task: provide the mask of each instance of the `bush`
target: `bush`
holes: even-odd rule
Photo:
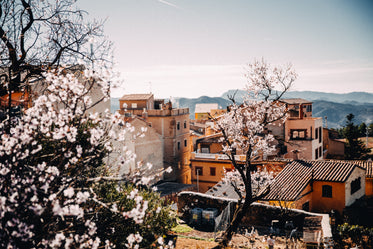
[[[96,186],[96,193],[100,196],[100,200],[105,203],[115,203],[110,209],[100,208],[98,215],[98,219],[96,223],[98,228],[98,234],[100,234],[102,239],[108,239],[118,248],[123,248],[128,244],[127,237],[131,234],[139,233],[142,237],[140,248],[149,248],[156,247],[156,240],[160,237],[165,237],[172,228],[176,226],[176,215],[171,209],[171,204],[160,198],[159,194],[150,190],[146,187],[137,187],[129,183],[123,183],[119,185],[115,182],[106,182]],[[133,210],[139,202],[142,202],[142,207],[147,207],[143,220],[129,219],[133,213]],[[138,213],[144,210],[137,210]],[[117,214],[113,215],[114,210]]]
[[[373,241],[373,228],[369,228],[357,225],[351,225],[347,223],[342,224],[337,227],[339,237],[336,238],[337,242],[341,244],[341,246],[348,245],[350,248],[354,244],[362,246],[364,248],[366,248],[366,245],[372,245]]]

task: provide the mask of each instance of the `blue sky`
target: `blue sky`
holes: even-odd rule
[[[292,90],[306,90],[342,93],[356,91],[373,92],[373,1],[367,0],[208,0],[78,0],[78,6],[88,11],[90,17],[98,19],[106,19],[105,34],[115,43],[115,57],[118,63],[118,68],[124,80],[123,86],[113,91],[114,98],[129,93],[142,93],[152,91],[158,97],[198,97],[202,95],[219,96],[227,90],[243,88],[246,82],[244,76],[246,64],[254,60],[263,58],[274,65],[292,63],[299,76]]]

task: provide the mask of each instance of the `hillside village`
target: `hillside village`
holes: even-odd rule
[[[373,2],[368,0],[344,1],[216,1],[212,0],[198,1],[162,0],[141,1],[58,0],[0,0],[0,249],[47,248],[59,249],[90,248],[229,249],[233,248],[258,249],[373,249],[373,130],[372,45]],[[185,96],[181,98],[162,99],[158,96]]]
[[[271,186],[269,194],[259,201],[260,204],[309,212],[315,214],[326,214],[335,222],[358,222],[365,225],[372,225],[373,209],[372,205],[373,189],[373,160],[344,160],[345,143],[337,139],[334,131],[323,126],[323,118],[312,116],[312,102],[304,99],[282,99],[289,114],[287,121],[279,126],[272,126],[272,132],[277,137],[276,153],[258,155],[252,163],[256,168],[274,172],[275,178]],[[158,136],[145,136],[144,140],[135,143],[136,151],[142,155],[138,160],[150,160],[160,156],[164,160],[155,167],[172,167],[172,174],[166,174],[156,186],[160,186],[159,190],[163,197],[178,201],[178,210],[187,210],[192,213],[181,213],[184,218],[195,221],[192,214],[202,215],[203,210],[213,210],[216,217],[227,207],[229,200],[238,200],[238,196],[230,184],[222,182],[225,173],[234,170],[232,163],[222,150],[220,135],[214,131],[214,121],[228,110],[218,108],[218,104],[204,103],[196,104],[194,120],[189,119],[189,108],[174,108],[171,102],[166,103],[161,99],[157,99],[151,94],[128,94],[119,99],[120,114],[137,129],[144,127]],[[303,230],[304,241],[310,244],[317,244],[317,234],[321,232],[324,242],[332,240],[330,232],[320,225],[312,231]],[[244,163],[246,159],[244,154],[237,152],[235,156],[238,163]],[[363,215],[359,217],[352,214],[354,209],[359,210],[365,207]],[[216,197],[225,204],[215,204]],[[154,144],[151,148],[141,146],[143,144]],[[268,227],[272,226],[266,221]]]
[[[322,117],[313,117],[313,102],[300,98],[280,99],[280,104],[285,106],[288,116],[284,123],[276,122],[267,127],[276,139],[272,144],[277,149],[270,153],[260,153],[250,160],[253,169],[271,173],[275,179],[270,185],[270,191],[256,202],[252,204],[250,211],[240,223],[240,227],[255,227],[256,234],[272,235],[277,238],[284,237],[285,245],[290,238],[290,232],[294,230],[303,245],[312,246],[323,243],[325,248],[333,248],[333,234],[338,224],[346,223],[363,225],[369,227],[373,222],[373,160],[345,160],[345,142],[339,139],[335,130],[327,128]],[[136,154],[136,159],[125,164],[116,170],[119,175],[126,175],[136,170],[138,164],[151,163],[153,168],[145,173],[142,177],[153,177],[150,184],[157,189],[162,198],[176,203],[179,217],[188,224],[198,230],[216,232],[228,224],[234,209],[233,204],[238,202],[240,198],[233,186],[224,180],[226,174],[235,170],[232,160],[222,150],[222,133],[216,131],[215,123],[229,111],[229,105],[225,110],[216,103],[198,103],[195,107],[194,119],[190,119],[189,108],[176,108],[172,102],[154,98],[154,93],[147,94],[125,94],[119,100],[119,115],[124,122],[134,128],[134,134],[144,134],[134,138],[129,133],[123,143],[113,143],[117,147],[124,147]],[[31,108],[32,102],[29,94],[12,94],[12,105],[13,110]],[[244,165],[247,159],[244,151],[237,150],[234,155],[236,165]],[[110,106],[110,102],[101,102],[89,112],[104,113]],[[8,94],[0,97],[2,109],[6,109],[9,101]],[[107,160],[108,166],[116,161],[121,155],[112,153]],[[90,94],[95,99],[101,99],[101,92],[94,87]],[[159,175],[168,167],[172,170]],[[263,218],[259,218],[257,213],[266,214]],[[241,185],[237,179],[236,186]]]

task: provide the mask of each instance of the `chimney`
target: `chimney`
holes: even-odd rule
[[[142,118],[145,119],[147,119],[148,115],[146,108],[143,108]]]

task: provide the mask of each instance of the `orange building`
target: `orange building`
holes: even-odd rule
[[[130,95],[126,95],[122,96],[119,100],[120,104],[120,110],[126,110],[124,109],[131,110],[143,110],[144,108],[149,110],[150,109],[155,109],[154,106],[154,95],[152,94],[128,94]]]
[[[11,94],[11,107],[15,107],[20,106],[26,109],[30,108],[32,104],[31,101],[31,99],[28,92],[16,92]],[[9,94],[7,94],[5,95],[0,97],[0,107],[3,108],[7,108],[9,105]]]
[[[172,108],[172,102],[165,103],[163,99],[159,100],[154,99],[153,94],[131,94],[129,95],[124,95],[120,100],[120,113],[125,116],[137,115],[141,117],[160,134],[163,141],[164,155],[164,168],[172,167],[172,172],[165,175],[165,180],[172,181],[177,181],[187,184],[191,182],[191,173],[189,165],[190,151],[189,115],[189,108],[182,108],[178,109]]]
[[[333,210],[338,211],[341,215],[344,208],[351,205],[357,200],[365,195],[365,169],[355,164],[346,162],[328,161],[306,161],[299,160],[289,163],[270,186],[270,193],[262,200],[274,205],[279,205],[280,202],[290,203],[290,208],[302,209],[307,211],[327,213]]]
[[[338,134],[338,132],[327,128],[323,128],[323,142],[324,154],[324,158],[331,159],[343,159],[344,157],[345,144],[343,141],[337,140]]]
[[[226,155],[222,153],[222,149],[220,141],[221,133],[209,135],[210,136],[201,137],[196,140],[196,152],[192,152],[191,155],[192,183],[197,185],[199,192],[204,193],[221,181],[224,176],[224,171],[230,171],[234,169],[234,166]],[[265,169],[272,172],[276,175],[283,169],[287,162],[282,160],[276,161],[267,161],[257,160],[252,162],[253,169]],[[238,155],[235,156],[236,162],[240,164],[244,164],[246,160],[246,156],[238,151]]]
[[[340,160],[340,162],[344,162],[353,164],[357,165],[366,170],[365,179],[365,195],[368,197],[373,197],[373,164],[372,160]]]

